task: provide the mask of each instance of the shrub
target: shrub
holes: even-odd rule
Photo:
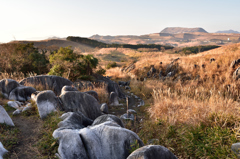
[[[108,69],[112,68],[117,67],[117,66],[116,62],[110,62],[112,63],[108,63],[106,67]]]

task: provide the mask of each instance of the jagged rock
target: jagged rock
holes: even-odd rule
[[[61,95],[62,94],[66,91],[77,91],[79,90],[75,87],[69,86],[64,86],[61,91]]]
[[[64,92],[60,97],[63,104],[62,109],[68,112],[70,111],[73,112],[80,112],[87,117],[93,120],[97,118],[97,117],[101,115],[100,106],[99,102],[92,96],[86,93],[75,91],[67,91],[69,92]]]
[[[80,112],[66,112],[68,113],[64,113],[60,118],[64,121],[62,121],[58,123],[58,127],[61,129],[80,129],[88,126],[92,124],[93,122],[92,120],[86,117]]]
[[[103,113],[108,114],[109,113],[108,109],[108,105],[105,103],[103,103],[100,108],[100,109]]]
[[[8,152],[4,147],[2,143],[0,141],[0,159],[3,159],[3,155],[7,153]]]
[[[164,147],[159,145],[148,145],[143,147],[142,147],[136,150],[130,154],[127,158],[128,159],[177,159],[177,158],[171,151]]]
[[[238,59],[233,61],[232,60],[232,64],[231,62],[230,68],[234,68],[236,65],[240,64],[240,59]]]
[[[13,113],[13,115],[18,115],[23,111],[20,109],[16,109]]]
[[[94,88],[94,86],[90,81],[86,81],[80,80],[73,83],[73,84],[77,89],[81,90],[86,89],[90,89],[90,90]]]
[[[107,121],[115,122],[116,123],[123,128],[124,128],[124,126],[122,122],[117,116],[110,114],[104,114],[106,115],[102,115],[97,118],[93,121],[92,126],[97,125],[98,125]]]
[[[0,123],[5,123],[7,125],[11,126],[15,126],[12,120],[4,108],[0,105]]]
[[[134,121],[134,115],[129,113],[126,113],[122,115],[119,117],[123,120],[130,120]]]
[[[4,79],[0,81],[0,91],[4,96],[5,98],[9,98],[9,95],[11,91],[20,85],[17,81],[10,79]]]
[[[240,68],[239,66],[234,72],[233,75],[233,79],[238,80],[240,76],[240,70],[239,72]]]
[[[119,105],[119,103],[117,95],[115,92],[111,92],[110,95],[109,101],[110,105],[117,106]]]
[[[54,138],[59,140],[58,154],[59,158],[64,159],[89,159],[85,146],[82,140],[78,131],[77,130],[65,129],[63,130],[56,130],[53,132],[53,136]]]
[[[25,85],[30,84],[39,86],[40,85],[46,90],[53,90],[56,95],[60,95],[61,93],[61,89],[66,85],[71,86],[73,83],[69,80],[62,77],[57,76],[45,75],[40,75],[38,76],[37,76],[26,78],[21,81],[20,80],[20,84]]]
[[[130,85],[130,81],[124,82],[125,81],[120,81],[118,82],[119,86],[129,86]]]
[[[99,101],[98,94],[96,91],[91,90],[89,91],[83,92],[86,93],[92,96],[98,101]]]
[[[240,142],[232,144],[231,149],[238,157],[239,159],[240,157]]]
[[[27,101],[31,99],[31,94],[37,91],[35,88],[26,86],[21,86],[17,87],[10,92],[9,98],[10,100],[23,101]]]
[[[177,61],[181,58],[176,58],[178,59],[174,59],[170,64],[168,64],[166,69],[165,74],[167,74],[174,71],[175,73],[178,72],[178,65]]]
[[[24,104],[18,101],[8,101],[7,105],[8,103],[8,107],[9,106],[13,108],[18,109],[20,107],[22,106],[20,105]]]
[[[125,90],[131,90],[130,86],[125,86]]]
[[[127,112],[127,113],[132,114],[137,114],[137,112],[136,111],[132,109],[128,109]]]
[[[88,153],[89,158],[111,159],[125,159],[130,155],[129,150],[131,149],[131,145],[133,145],[137,140],[137,144],[141,147],[144,145],[140,138],[133,132],[127,129],[118,126],[111,126],[111,122],[107,122],[109,123],[107,125],[106,122],[101,124],[90,127],[85,128],[80,130],[79,132],[82,140]],[[115,121],[113,124],[114,125]]]
[[[59,104],[56,96],[54,92],[50,90],[46,90],[48,91],[43,91],[39,93],[38,94],[36,98],[36,102],[38,109],[39,114],[41,119],[46,118],[48,114],[53,113],[51,112],[57,111],[58,106]]]
[[[138,103],[137,107],[140,107],[145,105],[145,103],[142,99],[139,104]]]

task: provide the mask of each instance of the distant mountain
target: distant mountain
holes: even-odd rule
[[[225,30],[223,31],[218,31],[215,33],[235,33],[239,34],[240,32],[232,30]]]
[[[189,28],[175,27],[168,27],[164,29],[159,33],[177,34],[180,33],[187,33],[198,32],[209,33],[206,31],[202,28]]]

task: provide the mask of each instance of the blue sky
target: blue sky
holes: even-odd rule
[[[219,30],[226,30],[231,29],[240,31],[240,1],[238,0],[37,0],[0,0],[0,15],[1,19],[0,28],[0,42],[8,42],[15,39],[18,40],[27,40],[42,39],[53,36],[63,37],[72,36],[77,36],[88,37],[95,34],[104,35],[140,35],[159,32],[166,27],[201,27],[210,32],[215,32]]]

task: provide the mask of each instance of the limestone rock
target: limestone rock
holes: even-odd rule
[[[9,98],[9,95],[11,91],[20,85],[17,81],[10,79],[4,79],[0,81],[0,91],[4,96],[5,98]]]
[[[77,130],[65,129],[63,130],[56,130],[53,132],[53,136],[54,138],[59,140],[58,154],[59,158],[64,159],[89,159],[86,151],[85,146]]]
[[[238,80],[240,77],[240,67],[239,67],[234,71],[233,75],[233,79]]]
[[[111,121],[116,123],[120,126],[124,128],[124,126],[122,122],[117,116],[109,114],[104,114],[106,115],[102,115],[97,118],[93,121],[92,126],[97,125],[98,125],[107,121]]]
[[[119,105],[118,97],[116,93],[115,92],[111,92],[110,95],[109,101],[110,105],[117,106]]]
[[[49,90],[45,91],[43,91],[38,94],[36,98],[36,101],[38,109],[39,114],[41,119],[46,118],[48,114],[50,114],[52,112],[57,111],[58,105],[59,104],[57,98],[54,93],[53,91]]]
[[[90,95],[82,92],[72,91],[73,92],[69,91],[68,92],[64,92],[60,97],[62,102],[63,102],[63,110],[67,111],[67,112],[71,111],[72,112],[80,112],[85,116],[93,120],[97,118],[97,117],[101,115],[100,106],[100,105],[96,99]]]
[[[129,155],[129,150],[131,149],[131,145],[133,145],[137,140],[137,144],[141,147],[144,145],[143,143],[137,135],[133,132],[127,129],[121,127],[111,126],[103,123],[101,124],[90,127],[85,128],[80,130],[79,132],[82,140],[85,146],[86,152],[88,152],[89,159],[90,158],[111,159],[126,159]]]
[[[36,102],[37,97],[36,99],[37,95],[42,91],[37,91],[31,94],[31,99]]]
[[[21,108],[22,103],[18,101],[8,101],[7,105],[8,103],[8,107],[9,106],[13,108],[18,109],[20,106]]]
[[[232,62],[230,66],[230,68],[235,68],[236,65],[240,64],[240,59],[239,59],[232,61]]]
[[[0,123],[5,123],[7,125],[11,126],[15,126],[12,120],[4,108],[0,105]]]
[[[231,148],[232,152],[233,150],[234,152],[238,157],[239,159],[240,157],[240,142],[232,144]]]
[[[98,93],[95,91],[91,90],[89,91],[83,92],[86,93],[92,96],[98,101],[99,101]]]
[[[18,115],[23,111],[20,109],[16,109],[13,113],[13,115]]]
[[[164,147],[159,145],[148,145],[143,147],[142,147],[136,150],[130,154],[127,158],[128,159],[177,159],[177,158],[171,151]]]
[[[100,109],[103,113],[108,114],[109,113],[108,109],[108,105],[105,103],[103,103],[100,108]]]
[[[64,86],[61,91],[61,95],[62,94],[66,91],[77,91],[79,90],[75,87],[69,86]]]
[[[93,122],[92,120],[84,116],[82,113],[78,112],[66,112],[68,113],[64,113],[60,118],[64,121],[62,121],[58,123],[58,127],[61,129],[80,129],[88,126],[92,124]]]
[[[0,141],[0,159],[3,159],[3,155],[7,153],[8,152],[4,147],[2,143]]]
[[[60,95],[61,93],[62,87],[64,87],[66,85],[71,86],[73,83],[69,80],[62,77],[57,76],[45,75],[41,75],[37,76],[26,78],[21,81],[20,80],[20,84],[25,85],[29,84],[36,85],[40,85],[46,90],[53,90],[56,95]]]
[[[120,118],[124,120],[130,120],[134,121],[134,115],[129,113],[129,114],[126,113],[120,116]]]
[[[26,101],[31,99],[31,94],[37,91],[35,88],[26,86],[21,86],[17,87],[10,92],[9,99],[11,100],[22,101]]]
[[[32,108],[32,104],[30,103],[28,103],[24,108],[23,106],[22,112],[26,111]]]

